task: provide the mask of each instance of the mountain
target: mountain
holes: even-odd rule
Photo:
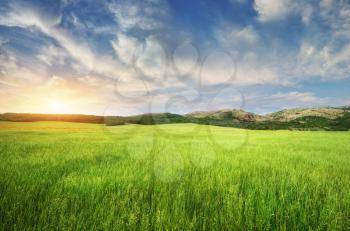
[[[271,120],[284,121],[289,121],[297,119],[303,117],[308,116],[312,116],[321,117],[329,119],[335,119],[345,114],[348,109],[346,107],[340,108],[324,107],[326,108],[306,108],[292,109],[284,110],[277,112],[269,114],[265,117]]]
[[[311,130],[350,130],[350,107],[345,106],[343,107],[328,107],[308,108],[288,109],[266,115],[261,123],[257,123],[257,125],[269,129],[288,129]]]
[[[114,126],[128,124],[143,124],[147,125],[154,124],[189,123],[205,124],[218,126],[233,127],[260,130],[279,130],[283,129],[298,130],[330,130],[341,131],[350,129],[350,106],[342,107],[330,107],[308,108],[287,109],[269,114],[265,115],[259,115],[238,109],[226,109],[214,111],[205,111],[193,112],[188,114],[182,115],[167,113],[151,113],[124,117],[120,116],[105,116],[83,115],[63,115],[41,114],[32,114],[10,113],[0,114],[0,121],[30,122],[39,121],[57,121],[106,124],[108,126]]]

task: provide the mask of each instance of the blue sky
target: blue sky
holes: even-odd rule
[[[57,0],[53,1],[33,0],[0,0],[0,112],[112,114],[124,115],[153,112],[187,113],[198,110],[212,110],[224,108],[237,108],[262,114],[286,108],[314,106],[330,106],[349,105],[350,69],[350,2],[343,0],[223,0],[219,1],[205,0],[194,1],[178,0],[146,0],[142,1],[122,0],[97,1],[91,0]]]

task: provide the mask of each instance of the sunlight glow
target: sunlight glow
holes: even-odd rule
[[[59,114],[63,114],[68,113],[68,108],[67,103],[66,105],[63,101],[57,100],[53,100],[49,102],[50,113]]]

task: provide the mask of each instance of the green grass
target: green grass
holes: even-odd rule
[[[20,123],[0,122],[0,230],[100,230],[104,229],[123,230],[350,230],[350,132],[253,131],[193,124],[156,125],[149,126],[135,125],[107,127],[103,125],[53,122]]]

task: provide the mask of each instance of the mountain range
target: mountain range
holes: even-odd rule
[[[342,107],[324,107],[288,109],[264,115],[260,115],[238,109],[226,109],[214,111],[204,111],[194,112],[183,115],[167,113],[153,113],[130,116],[105,116],[66,114],[39,114],[17,113],[8,113],[0,114],[0,121],[28,122],[43,121],[57,121],[106,124],[108,126],[114,126],[128,124],[146,124],[144,125],[157,124],[186,123],[206,124],[210,125],[241,128],[259,130],[324,130],[345,131],[350,129],[350,106]]]

